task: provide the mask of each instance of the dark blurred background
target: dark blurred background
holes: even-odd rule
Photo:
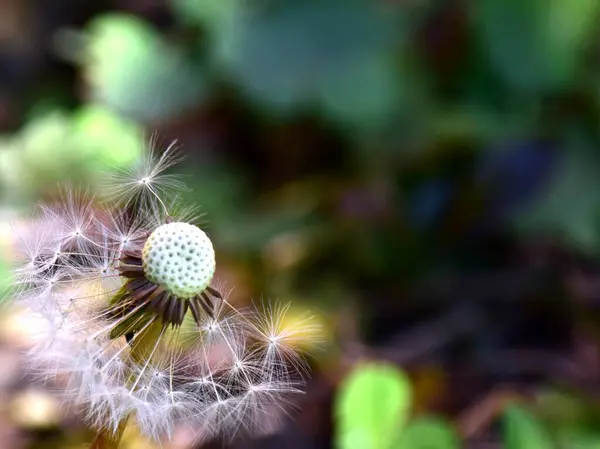
[[[55,197],[58,183],[85,181],[101,195],[100,172],[131,167],[152,137],[162,149],[176,138],[188,158],[178,169],[186,175],[186,201],[199,205],[218,254],[218,274],[240,302],[270,298],[293,302],[292,318],[310,310],[321,327],[320,344],[308,347],[313,373],[306,392],[282,427],[270,436],[227,444],[231,448],[316,449],[336,447],[335,397],[348,372],[362,359],[390,361],[411,378],[411,417],[433,416],[449,424],[464,447],[526,449],[550,446],[508,442],[501,424],[505,406],[516,402],[526,407],[533,424],[550,432],[553,448],[600,448],[600,3],[595,0],[207,0],[0,0],[0,255],[0,286],[10,285],[9,265],[13,254],[9,222],[40,200]],[[0,347],[0,448],[82,448],[91,435],[75,414],[64,411],[54,395],[22,377],[16,340],[28,327],[10,306],[2,316]],[[123,447],[153,447],[131,430]],[[163,448],[192,448],[183,435]],[[413,444],[406,448],[445,449],[455,446]]]

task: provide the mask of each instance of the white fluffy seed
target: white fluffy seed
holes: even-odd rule
[[[196,226],[181,222],[173,222],[161,226],[155,229],[144,245],[142,258],[144,271],[148,280],[163,287],[172,294],[181,298],[190,298],[203,292],[209,285],[214,275],[216,263],[214,249],[212,243],[206,234]]]

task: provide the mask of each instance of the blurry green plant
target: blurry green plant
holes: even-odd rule
[[[276,4],[250,5],[243,0],[216,2],[204,0],[174,0],[175,11],[184,23],[196,23],[208,30],[211,40],[211,54],[216,65],[241,85],[252,98],[282,114],[307,106],[316,106],[335,121],[365,126],[380,122],[402,104],[401,72],[395,58],[396,51],[403,41],[404,28],[395,10],[363,0],[303,1],[286,0]]]
[[[494,69],[507,83],[510,87],[522,92],[537,93],[554,89],[562,89],[568,87],[582,67],[586,48],[595,29],[600,11],[600,2],[593,0],[581,0],[570,2],[559,0],[533,0],[529,1],[515,0],[482,0],[474,3],[473,16],[475,25],[480,34],[480,41],[488,53]]]
[[[89,104],[72,113],[60,110],[49,111],[33,117],[18,133],[4,138],[0,145],[0,186],[7,201],[19,204],[55,189],[58,183],[68,179],[76,182],[84,180],[93,188],[95,183],[100,182],[100,173],[112,170],[126,169],[137,161],[146,142],[141,128],[134,123],[123,119],[107,109]]]
[[[381,363],[366,363],[357,366],[345,380],[338,391],[335,404],[336,420],[336,448],[341,449],[392,449],[392,445],[397,439],[403,426],[408,420],[411,403],[412,392],[410,382],[406,375],[394,366]]]
[[[392,365],[381,363],[366,363],[357,366],[344,381],[339,390],[335,401],[336,423],[336,448],[341,449],[460,449],[460,440],[454,428],[441,418],[424,416],[409,420],[410,411],[412,403],[412,389],[408,377],[400,370]]]
[[[600,447],[600,435],[596,432],[585,432],[574,430],[560,432],[557,438],[559,448],[578,449],[596,449]]]
[[[245,6],[245,0],[223,0],[219,1],[207,0],[170,0],[173,10],[181,22],[188,25],[195,25],[200,24],[211,32],[218,33],[233,32],[232,28],[227,31],[227,27],[232,27],[235,23],[236,10]]]
[[[339,449],[456,449],[462,448],[462,442],[455,428],[442,418],[435,416],[421,416],[410,419],[410,412],[412,401],[412,391],[409,379],[400,369],[386,363],[371,362],[358,365],[345,379],[339,389],[335,401],[335,446]],[[505,409],[502,417],[503,429],[502,433],[504,449],[555,449],[555,440],[568,442],[567,447],[590,449],[600,440],[595,433],[585,432],[580,429],[566,428],[557,432],[558,438],[549,431],[541,419],[523,406],[512,404]]]
[[[515,405],[511,405],[505,410],[504,417],[504,449],[551,449],[555,447],[553,443],[549,432],[537,418],[531,412],[520,406]]]
[[[571,247],[576,248],[584,253],[597,254],[600,250],[600,182],[598,178],[598,170],[600,166],[600,160],[594,149],[583,138],[575,137],[568,140],[557,170],[551,181],[535,202],[515,218],[515,225],[518,230],[526,235],[539,235],[543,233],[556,236],[562,239]]]
[[[178,46],[162,37],[149,23],[133,15],[114,13],[107,13],[94,18],[82,33],[65,34],[63,54],[68,58],[75,60],[81,67],[90,89],[91,100],[101,103],[120,113],[144,122],[149,122],[170,119],[201,103],[208,91],[207,79],[202,68]],[[77,51],[68,51],[74,47]]]
[[[551,432],[559,447],[573,449],[592,449],[600,447],[600,435],[597,424],[600,417],[600,406],[593,397],[583,397],[577,393],[561,390],[550,390],[537,395],[536,406],[532,411],[536,417],[544,422],[546,426]]]
[[[423,417],[415,419],[407,425],[396,444],[394,444],[393,449],[458,449],[462,446],[455,429],[448,423],[442,419],[437,417]]]

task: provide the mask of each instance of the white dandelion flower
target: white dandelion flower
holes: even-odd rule
[[[66,402],[84,407],[89,423],[117,442],[125,423],[135,419],[142,432],[155,439],[168,438],[177,426],[187,426],[195,430],[199,439],[208,439],[221,435],[231,436],[242,430],[260,432],[264,416],[277,408],[285,409],[288,396],[299,391],[305,366],[292,341],[297,331],[284,326],[285,306],[247,312],[236,310],[213,285],[216,263],[215,251],[208,235],[188,219],[195,215],[184,208],[179,215],[174,212],[171,190],[182,188],[179,180],[163,172],[180,159],[172,144],[161,156],[152,153],[136,172],[118,174],[113,203],[99,206],[84,194],[67,192],[59,204],[39,207],[41,212],[17,229],[22,256],[17,271],[15,297],[40,324],[29,352],[32,371],[44,380],[53,380],[61,384]]]

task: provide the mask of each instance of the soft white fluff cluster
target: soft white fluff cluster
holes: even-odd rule
[[[146,241],[158,227],[171,222],[190,222],[190,214],[174,215],[168,204],[182,184],[164,171],[179,159],[171,146],[159,157],[151,152],[135,173],[121,173],[113,179],[112,202],[99,204],[84,194],[68,191],[57,205],[42,205],[27,225],[16,227],[22,259],[17,272],[16,299],[36,321],[35,343],[29,354],[32,366],[39,377],[60,384],[69,403],[83,406],[90,422],[99,428],[115,431],[127,420],[135,419],[143,433],[154,438],[169,437],[176,426],[189,425],[201,440],[223,434],[232,435],[243,428],[259,433],[265,420],[271,421],[274,410],[283,407],[289,394],[298,392],[304,366],[292,344],[305,328],[289,328],[284,325],[285,306],[242,312],[220,295],[212,298],[202,311],[187,309],[181,323],[176,318],[176,311],[165,310],[187,304],[185,298],[158,305],[159,314],[148,305],[148,296],[122,293],[130,280],[119,268],[127,254],[141,254]]]

